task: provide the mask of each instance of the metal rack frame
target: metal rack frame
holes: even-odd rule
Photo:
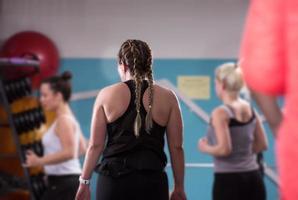
[[[16,155],[8,154],[2,155],[2,157],[7,157],[18,156],[22,164],[25,163],[25,159],[23,156],[20,143],[18,134],[15,127],[13,119],[13,114],[9,103],[5,93],[4,85],[3,81],[7,81],[4,73],[1,73],[6,70],[4,69],[9,67],[10,73],[21,68],[27,68],[32,69],[27,72],[28,73],[23,73],[18,79],[24,78],[25,77],[29,77],[39,72],[39,63],[38,61],[30,60],[27,59],[28,62],[20,63],[15,63],[11,62],[11,60],[4,58],[0,58],[0,105],[2,105],[4,109],[7,114],[8,122],[7,124],[1,122],[0,126],[6,126],[10,128],[13,136],[14,142],[16,146],[16,151],[17,151]],[[22,166],[23,170],[24,176],[26,180],[30,194],[30,199],[32,200],[36,200],[36,199],[33,192],[33,188],[29,171],[29,168]],[[26,61],[25,59],[22,60]]]

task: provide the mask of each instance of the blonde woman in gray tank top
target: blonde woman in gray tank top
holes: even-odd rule
[[[214,179],[212,196],[214,200],[262,200],[266,199],[265,187],[260,173],[259,166],[256,159],[256,154],[267,149],[267,139],[263,128],[259,118],[252,108],[250,104],[239,96],[239,92],[243,85],[242,73],[235,63],[225,63],[217,68],[215,72],[215,87],[217,95],[223,104],[215,108],[212,113],[210,123],[207,132],[207,137],[201,138],[198,142],[198,148],[201,152],[209,154],[214,158]]]

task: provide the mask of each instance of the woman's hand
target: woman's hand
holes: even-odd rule
[[[91,198],[89,185],[81,184],[80,185],[77,192],[75,199],[76,200],[90,200]]]
[[[201,152],[206,153],[207,151],[208,145],[209,145],[206,137],[202,137],[204,138],[199,139],[198,144],[198,148]]]
[[[31,150],[27,150],[29,151],[26,151],[26,161],[24,165],[23,163],[23,166],[28,167],[33,167],[40,166],[42,165],[42,161],[40,156],[39,158],[35,153],[35,152]]]
[[[185,200],[187,199],[186,197],[186,193],[185,195],[184,189],[174,189],[170,196],[170,200]]]

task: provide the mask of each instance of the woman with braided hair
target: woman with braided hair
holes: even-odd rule
[[[168,178],[164,170],[167,163],[167,159],[164,151],[164,137],[166,132],[174,178],[174,189],[170,196],[171,200],[182,200],[186,199],[184,191],[184,153],[182,145],[183,137],[183,131],[181,114],[178,100],[173,92],[158,85],[153,82],[152,63],[152,59],[151,50],[145,42],[138,40],[127,40],[122,45],[118,54],[118,71],[122,82],[112,85],[101,90],[95,102],[91,126],[91,136],[87,152],[82,174],[80,178],[80,186],[77,193],[76,200],[90,199],[90,193],[89,184],[92,172],[95,169],[99,174],[97,185],[97,190],[96,199],[101,200],[169,200]],[[102,155],[101,162],[97,164],[98,158]]]

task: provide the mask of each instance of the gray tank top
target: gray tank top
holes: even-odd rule
[[[222,157],[214,157],[214,171],[219,173],[238,172],[242,172],[255,170],[259,168],[256,159],[256,155],[253,151],[254,134],[256,126],[256,118],[254,112],[252,117],[249,121],[244,123],[237,120],[233,111],[233,110],[226,105],[222,106],[229,115],[230,119],[229,126],[231,140],[232,146],[232,151],[230,155]],[[216,144],[216,138],[215,131],[211,124],[210,124],[208,128],[207,135],[208,142],[211,146]]]

